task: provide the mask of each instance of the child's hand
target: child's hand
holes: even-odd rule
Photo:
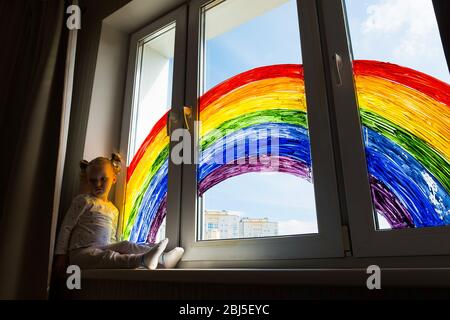
[[[66,273],[66,269],[68,264],[68,255],[55,255],[54,260],[54,270],[53,268],[54,274],[58,277],[64,277]]]

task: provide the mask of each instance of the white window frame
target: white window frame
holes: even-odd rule
[[[376,263],[393,266],[423,266],[430,265],[450,266],[450,226],[444,227],[375,231],[374,218],[358,109],[353,81],[352,63],[343,0],[297,0],[305,78],[305,88],[307,97],[317,214],[320,234],[285,236],[265,238],[197,241],[197,216],[196,165],[174,165],[170,160],[166,234],[170,239],[169,248],[179,245],[186,249],[181,265],[196,267],[246,267],[250,266],[283,268],[287,266],[339,268],[367,266]],[[215,0],[192,0],[187,4],[154,21],[146,27],[131,35],[120,151],[127,157],[133,101],[137,41],[175,21],[177,25],[175,46],[173,96],[173,129],[186,127],[183,120],[183,105],[193,106],[193,115],[188,126],[192,130],[194,120],[198,118],[196,107],[198,94],[201,29],[200,8]],[[121,175],[116,192],[117,203],[122,210],[125,190],[125,175]],[[337,85],[334,54],[339,53],[342,60],[340,71],[341,85]],[[191,141],[191,154],[195,153],[195,142]],[[351,242],[347,237],[350,229]],[[177,143],[171,142],[170,149]]]
[[[130,163],[129,154],[130,140],[133,134],[133,128],[134,118],[136,113],[134,99],[136,87],[138,86],[138,70],[139,65],[138,56],[138,50],[140,41],[162,30],[175,22],[175,44],[173,73],[172,96],[172,108],[170,113],[171,117],[177,118],[182,114],[184,99],[185,77],[185,63],[186,41],[187,17],[187,5],[183,5],[139,30],[131,35],[124,105],[122,120],[120,151],[124,156],[125,163]],[[177,246],[179,242],[180,225],[181,165],[177,165],[169,160],[166,226],[166,235],[171,241],[167,247],[172,248]],[[126,174],[119,175],[118,184],[116,191],[116,201],[121,213],[124,210],[126,186]],[[171,131],[183,127],[182,121],[173,121]],[[123,213],[118,225],[121,231],[123,224]],[[171,142],[169,149],[171,150],[174,143]]]
[[[362,133],[353,77],[352,64],[352,55],[349,44],[350,40],[348,28],[346,23],[345,4],[343,0],[319,0],[319,12],[321,19],[323,33],[322,37],[326,43],[326,68],[331,86],[330,98],[336,118],[336,124],[341,154],[342,168],[344,180],[345,198],[349,221],[352,242],[353,256],[360,257],[404,256],[425,255],[450,255],[450,226],[388,230],[376,230],[372,205],[364,147],[362,139]],[[342,60],[340,71],[341,84],[337,82],[336,62],[334,58],[335,53],[339,54]]]
[[[185,251],[183,262],[206,260],[213,261],[235,260],[244,265],[246,261],[292,259],[330,257],[344,257],[344,249],[340,214],[340,210],[332,141],[329,123],[328,104],[325,94],[320,93],[326,91],[322,60],[317,58],[322,56],[319,34],[319,29],[315,1],[307,0],[299,0],[297,4],[298,9],[305,77],[309,128],[312,154],[315,196],[319,233],[315,234],[272,237],[264,238],[197,241],[197,197],[196,164],[185,164],[183,168],[182,189],[182,217],[181,244]],[[189,17],[187,73],[186,101],[187,105],[192,106],[194,115],[191,120],[190,128],[194,127],[193,119],[198,119],[197,106],[199,87],[201,47],[201,8],[214,2],[209,0],[195,0],[190,2]],[[191,140],[191,154],[197,152],[194,141]],[[191,131],[191,138],[194,139],[194,135]]]

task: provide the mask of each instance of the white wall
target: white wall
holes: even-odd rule
[[[112,152],[119,150],[120,133],[124,91],[124,81],[126,73],[126,67],[128,56],[128,36],[103,23],[98,53],[91,100],[84,152],[84,159],[90,160],[98,156],[110,156]]]

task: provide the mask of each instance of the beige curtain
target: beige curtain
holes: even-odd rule
[[[55,176],[57,167],[60,138],[66,50],[68,32],[65,26],[65,4],[63,0],[22,0],[10,1],[0,0],[1,47],[0,54],[0,75],[2,82],[0,86],[0,139],[1,143],[0,190],[0,298],[46,299],[47,289],[53,215]]]

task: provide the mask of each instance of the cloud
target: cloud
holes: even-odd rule
[[[315,221],[308,221],[292,220],[288,220],[286,221],[279,221],[278,224],[278,232],[280,235],[301,234],[306,234],[317,233],[318,231],[317,222]]]
[[[375,5],[370,5],[367,9],[367,18],[362,24],[362,33],[366,35],[371,34],[377,34],[395,37],[400,40],[392,50],[394,56],[415,56],[422,55],[428,57],[437,53],[429,49],[435,47],[434,43],[437,26],[433,6],[431,0],[379,0]]]
[[[368,6],[367,11],[368,17],[363,23],[363,31],[366,32],[378,31],[387,32],[396,32],[406,27],[411,33],[426,33],[431,32],[434,24],[427,19],[423,19],[423,16],[434,15],[432,3],[430,0],[381,0],[376,4]]]

